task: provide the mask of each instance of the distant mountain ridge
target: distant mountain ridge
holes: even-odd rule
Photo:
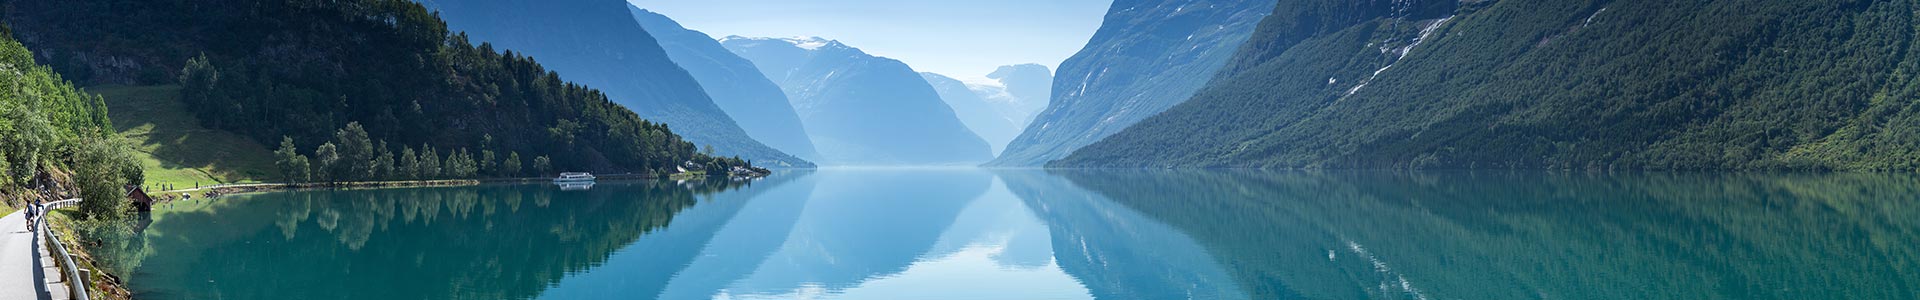
[[[922,77],[938,91],[941,96],[954,110],[963,123],[989,143],[994,154],[998,155],[1032,120],[1035,115],[1047,105],[1051,85],[1051,72],[1047,67],[1036,64],[1001,66],[987,76],[989,81],[979,82],[967,82],[943,75],[923,72]]]
[[[1550,0],[1442,1],[1321,1],[1284,1],[1234,59],[1228,70],[1191,100],[1054,163],[1063,167],[1166,167],[1560,169],[1793,169],[1920,170],[1920,76],[1920,47],[1911,46],[1919,17],[1912,2],[1747,0],[1743,1],[1665,0],[1567,1]]]
[[[1057,68],[1049,104],[989,166],[1012,167],[1031,167],[1064,157],[1083,146],[1097,141],[1190,98],[1192,93],[1207,83],[1251,34],[1262,18],[1273,10],[1276,1],[1210,0],[1117,0],[1109,10],[1105,21],[1083,49]]]
[[[696,144],[714,146],[721,156],[737,155],[767,166],[810,167],[811,163],[767,146],[751,138],[706,92],[692,75],[671,60],[659,42],[636,21],[625,1],[616,0],[422,0],[421,3],[438,12],[451,30],[464,32],[477,43],[482,42],[538,59],[545,65],[579,83],[605,91],[610,99],[632,109],[646,119],[667,124]]]
[[[1024,128],[1041,112],[1046,109],[1051,100],[1053,83],[1053,72],[1047,65],[1029,64],[1001,66],[986,77],[994,82],[986,83],[968,82],[969,87],[995,105],[997,110],[1014,122],[1017,127]]]
[[[936,91],[944,102],[951,107],[960,121],[989,144],[993,153],[997,154],[1005,144],[1018,134],[1020,128],[993,103],[968,84],[940,74],[924,72],[920,74]]]
[[[729,50],[753,62],[764,74],[782,87],[822,156],[821,163],[833,165],[972,165],[992,159],[991,150],[987,143],[960,122],[953,109],[944,103],[937,92],[909,66],[896,60],[874,56],[836,41],[818,38],[750,38],[731,36],[719,41]]]
[[[752,138],[781,151],[806,159],[817,159],[818,153],[786,96],[779,86],[764,76],[752,62],[733,54],[705,33],[685,28],[670,18],[629,4],[628,8],[636,20],[655,37],[671,59],[694,77],[716,104],[730,116]]]

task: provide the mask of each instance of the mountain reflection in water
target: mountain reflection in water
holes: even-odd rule
[[[322,299],[1207,299],[1914,299],[1920,270],[1920,177],[1884,174],[1608,174],[1529,172],[1307,172],[1251,171],[827,170],[785,173],[743,185],[654,182],[601,182],[590,190],[563,192],[551,184],[271,193],[171,205],[154,214],[151,228],[104,257],[123,272],[139,297],[153,299],[281,298]]]

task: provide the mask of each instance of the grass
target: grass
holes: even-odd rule
[[[179,87],[171,85],[159,86],[109,86],[88,87],[88,91],[102,95],[109,106],[109,115],[117,132],[134,143],[146,175],[148,186],[169,185],[178,188],[227,183],[252,183],[272,179],[275,168],[271,149],[245,137],[225,131],[204,128],[179,99]]]
[[[706,178],[706,172],[703,170],[699,171],[694,171],[671,174],[668,179],[675,180],[698,180]]]

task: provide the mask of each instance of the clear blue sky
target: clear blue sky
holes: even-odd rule
[[[732,35],[755,37],[817,36],[837,40],[870,53],[904,61],[918,71],[939,73],[961,79],[981,79],[998,66],[1025,63],[1039,63],[1052,68],[1081,49],[1099,26],[1112,0],[968,0],[946,1],[920,0],[899,1],[893,0],[628,0],[638,6],[663,14],[691,29],[702,31],[716,38]]]

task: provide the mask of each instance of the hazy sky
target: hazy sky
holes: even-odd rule
[[[1025,63],[1038,63],[1053,68],[1083,47],[1099,25],[1112,0],[696,0],[628,0],[637,6],[663,14],[691,29],[702,31],[716,38],[732,35],[755,37],[817,36],[837,40],[870,53],[903,61],[918,71],[938,73],[965,80],[980,79],[998,66]]]

